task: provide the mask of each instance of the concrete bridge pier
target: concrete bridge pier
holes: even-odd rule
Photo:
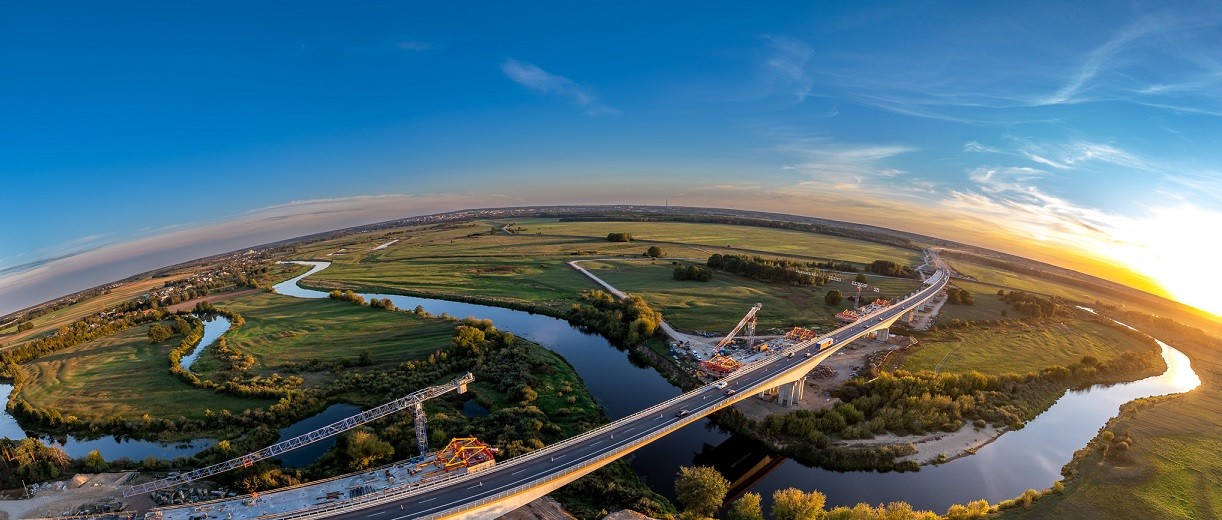
[[[909,311],[905,316],[906,323],[910,325],[914,322],[915,318],[915,311]]]
[[[877,341],[887,341],[889,338],[889,328],[883,328],[875,331]]]
[[[778,403],[783,406],[796,406],[799,400],[801,400],[804,394],[804,390],[806,381],[806,377],[800,379],[791,383],[787,383],[779,387],[779,399]]]

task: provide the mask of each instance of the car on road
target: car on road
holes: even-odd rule
[[[726,396],[731,396],[735,394],[737,390],[733,389],[727,389],[724,394]]]
[[[712,386],[718,389],[722,389],[726,388],[727,384],[727,383],[723,381],[715,382]]]
[[[812,353],[808,352],[807,351],[804,355],[804,357],[808,357],[806,358],[812,357]]]
[[[688,411],[690,410],[682,409],[676,413],[675,417],[682,417],[687,415],[691,412]]]

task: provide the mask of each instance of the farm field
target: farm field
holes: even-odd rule
[[[1015,321],[999,325],[976,326],[936,332],[922,338],[919,346],[910,353],[893,355],[887,367],[915,371],[959,372],[976,371],[988,374],[1016,373],[1023,374],[1052,366],[1065,366],[1080,361],[1083,356],[1091,355],[1101,360],[1113,359],[1125,351],[1145,351],[1149,348],[1146,344],[1116,329],[1087,321],[1067,319],[1059,322],[1042,322],[1036,325]]]
[[[139,419],[146,414],[156,419],[203,418],[206,410],[240,412],[245,409],[265,406],[273,402],[268,400],[239,398],[193,387],[169,372],[168,352],[183,339],[179,334],[164,343],[150,344],[146,336],[149,324],[128,328],[121,332],[42,357],[20,367],[29,378],[20,395],[37,407],[58,409],[64,417],[75,416],[82,420]]]
[[[790,255],[822,260],[832,259],[866,264],[875,260],[890,260],[915,267],[923,262],[923,252],[876,243],[813,233],[769,228],[712,224],[672,222],[531,222],[522,224],[528,232],[546,235],[603,237],[612,232],[629,232],[637,241],[671,243],[729,250],[761,251],[770,254]],[[703,257],[713,253],[708,251]]]

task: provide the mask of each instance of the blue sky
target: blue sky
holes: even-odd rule
[[[173,261],[324,229],[462,207],[560,203],[663,203],[765,209],[887,225],[999,248],[1116,278],[1132,271],[1158,282],[1151,288],[1198,305],[1222,289],[1166,274],[1170,245],[1216,259],[1219,247],[1170,228],[1219,229],[1222,222],[1222,6],[1213,2],[846,3],[615,3],[547,5],[270,2],[193,3],[40,2],[0,7],[0,215],[0,313]]]

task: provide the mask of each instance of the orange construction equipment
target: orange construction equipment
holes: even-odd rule
[[[473,437],[466,438],[453,438],[447,446],[437,453],[436,464],[447,471],[459,467],[467,467],[487,462],[494,459],[495,449],[479,441]]]
[[[878,298],[872,302],[873,305],[881,307],[885,307],[889,305],[889,301],[884,299]]]
[[[847,309],[836,314],[836,318],[841,321],[850,323],[856,321],[860,319],[860,315],[856,312],[852,310]]]
[[[818,333],[809,329],[801,327],[794,327],[793,329],[785,334],[784,339],[792,341],[804,341],[818,336]]]
[[[741,363],[728,356],[718,354],[706,361],[702,362],[702,367],[707,371],[720,374],[732,372],[741,366]]]

